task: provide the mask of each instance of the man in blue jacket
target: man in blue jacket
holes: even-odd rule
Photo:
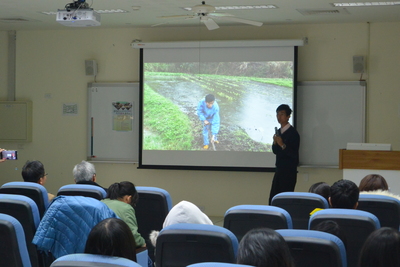
[[[210,142],[219,143],[217,137],[220,127],[220,122],[219,107],[215,99],[215,95],[209,94],[198,103],[197,114],[199,118],[203,123],[203,149],[209,149],[209,143],[208,132],[211,131],[212,137]]]

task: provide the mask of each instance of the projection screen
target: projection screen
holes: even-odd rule
[[[281,104],[287,104],[294,110],[290,122],[294,127],[297,72],[297,47],[303,45],[303,40],[274,40],[260,41],[212,41],[149,43],[133,43],[132,47],[140,49],[140,99],[139,168],[159,168],[182,169],[217,170],[273,171],[275,164],[275,156],[272,152],[271,147],[275,127],[280,127],[276,119],[276,108]],[[212,107],[207,106],[206,95],[212,95]],[[212,113],[211,122],[206,123],[204,112],[208,114]]]

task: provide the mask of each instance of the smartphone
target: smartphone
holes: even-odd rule
[[[0,159],[4,159],[4,158],[8,160],[17,160],[18,158],[17,154],[18,154],[16,150],[5,150],[0,153]]]

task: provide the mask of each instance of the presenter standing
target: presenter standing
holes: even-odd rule
[[[297,131],[289,122],[292,111],[288,105],[282,104],[276,109],[277,119],[281,126],[273,137],[273,143],[272,148],[273,152],[276,156],[276,169],[271,188],[269,200],[269,204],[271,204],[272,198],[277,194],[284,192],[292,192],[294,191],[297,179],[297,168],[299,161],[299,155],[300,137]]]

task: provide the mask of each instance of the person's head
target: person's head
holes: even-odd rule
[[[259,267],[294,267],[294,262],[289,247],[282,236],[274,230],[267,228],[257,228],[259,229],[254,229],[247,232],[240,242],[237,257],[237,263]]]
[[[215,100],[215,96],[212,94],[208,94],[207,96],[206,94],[205,100],[207,107],[210,108],[213,106]]]
[[[75,183],[81,182],[84,181],[91,181],[95,182],[96,180],[96,173],[94,165],[86,161],[82,161],[82,162],[76,165],[75,166],[73,169],[73,174]]]
[[[359,189],[355,183],[349,180],[339,180],[332,185],[330,189],[330,196],[329,201],[331,208],[335,208],[356,209],[358,205],[359,193]]]
[[[133,183],[132,183],[128,181],[124,181],[119,183],[115,183],[110,186],[107,191],[107,198],[111,199],[112,200],[119,200],[135,207],[139,199],[139,196]]]
[[[328,184],[324,182],[319,182],[314,184],[309,188],[309,192],[311,193],[315,193],[320,195],[326,199],[329,204],[330,188],[329,184]]]
[[[287,105],[286,104],[282,104],[276,109],[276,113],[277,119],[280,124],[284,124],[288,123],[290,117],[292,112],[291,108]]]
[[[208,216],[201,211],[196,205],[190,202],[183,200],[174,206],[169,212],[165,219],[163,224],[163,228],[175,224],[181,223],[204,224],[213,225],[212,221],[210,220]],[[150,240],[154,247],[156,247],[156,241],[159,235],[159,231],[153,230],[150,234]]]
[[[366,176],[360,181],[359,188],[360,191],[371,191],[380,190],[388,190],[388,185],[385,179],[385,178],[380,175],[376,174],[370,174]]]
[[[338,224],[334,221],[330,220],[324,220],[311,228],[311,230],[314,230],[329,233],[334,235],[341,239],[344,245],[346,246],[347,241],[345,235]]]
[[[400,235],[399,230],[387,227],[382,227],[369,235],[364,244],[360,252],[359,263],[358,267],[396,267],[400,266]]]
[[[47,179],[47,175],[45,172],[44,165],[39,161],[27,161],[25,165],[23,166],[21,174],[25,182],[31,182],[38,183],[42,185],[44,185]]]
[[[134,237],[129,227],[125,222],[120,219],[116,218],[109,218],[100,222],[95,226],[93,227],[88,236],[86,243],[84,253],[113,256],[126,258],[131,260],[136,261],[136,245]]]

